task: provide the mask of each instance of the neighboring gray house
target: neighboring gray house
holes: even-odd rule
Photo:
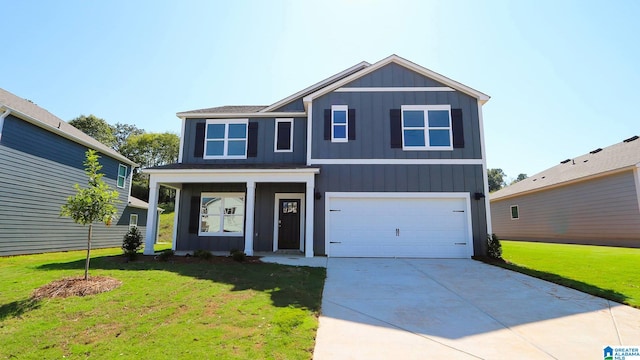
[[[61,207],[66,201],[67,197],[75,194],[74,183],[86,186],[87,180],[84,170],[85,153],[89,147],[99,152],[105,182],[119,192],[118,221],[109,228],[102,224],[94,226],[92,246],[96,248],[121,246],[123,237],[133,220],[144,234],[147,214],[145,203],[130,196],[131,176],[135,163],[31,102],[0,88],[0,256],[80,249],[86,248],[87,228],[74,223],[71,219],[59,217]]]
[[[224,106],[177,113],[183,121],[179,163],[143,170],[150,175],[150,207],[156,206],[159,185],[177,189],[173,247],[178,253],[203,249],[215,251],[243,250],[249,255],[259,252],[298,252],[306,256],[323,255],[338,257],[422,257],[465,258],[486,253],[486,238],[489,231],[486,168],[481,106],[490,98],[484,94],[393,54],[374,64],[363,62],[268,106]],[[153,227],[147,226],[147,243],[152,243],[156,235]],[[155,222],[150,213],[148,224]]]
[[[630,247],[640,247],[640,141],[636,135],[620,143],[601,149],[596,149],[587,154],[571,159],[564,160],[560,164],[496,192],[490,195],[493,230],[501,239],[606,245]]]

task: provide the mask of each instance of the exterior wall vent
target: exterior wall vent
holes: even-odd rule
[[[602,151],[602,148],[598,148],[590,152],[590,154],[595,154]]]
[[[627,143],[638,139],[640,137],[638,136],[634,136],[632,137],[631,137],[627,139],[626,138],[623,142]]]

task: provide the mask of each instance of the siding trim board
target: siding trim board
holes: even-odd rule
[[[333,91],[335,92],[451,92],[456,91],[449,87],[342,87]]]
[[[483,164],[483,159],[309,159],[309,165],[347,164],[385,165],[479,165]]]

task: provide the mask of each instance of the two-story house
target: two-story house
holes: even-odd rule
[[[489,96],[395,55],[373,64],[363,62],[268,106],[224,106],[177,113],[182,125],[179,163],[144,170],[150,175],[150,207],[156,206],[159,185],[177,189],[173,249],[180,253],[201,249],[213,251],[243,250],[249,255],[259,252],[300,252],[306,256],[323,255],[339,257],[422,257],[465,258],[486,253],[486,237],[490,230],[482,115],[482,106]],[[147,240],[150,244],[156,236],[154,226],[147,226]],[[156,221],[149,215],[148,225]]]
[[[147,221],[147,203],[130,196],[131,176],[136,164],[130,160],[42,108],[5,90],[0,89],[0,256],[82,249],[87,247],[87,228],[77,224],[68,218],[60,217],[61,206],[66,202],[67,197],[75,194],[74,183],[86,188],[87,180],[84,170],[85,152],[89,149],[98,150],[105,182],[119,193],[117,220],[110,226],[96,224],[93,231],[92,248],[121,247],[123,237],[131,226],[137,226],[144,235]]]

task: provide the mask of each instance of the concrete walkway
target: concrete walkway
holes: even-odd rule
[[[602,359],[604,345],[640,345],[640,310],[612,302],[547,282],[471,260],[385,259],[347,259],[329,258],[318,333],[314,355],[315,360],[344,359]]]

